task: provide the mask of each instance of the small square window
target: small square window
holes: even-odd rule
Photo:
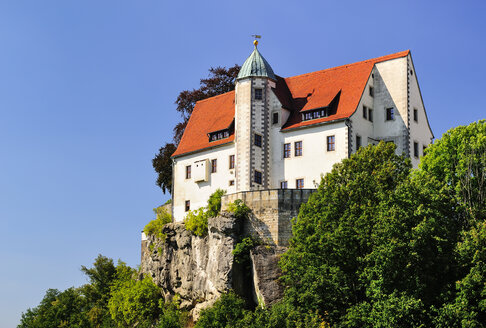
[[[262,100],[262,89],[258,88],[254,90],[255,94],[255,99],[258,100]]]
[[[356,150],[361,147],[361,136],[357,135],[356,138]]]
[[[254,182],[258,184],[262,184],[262,173],[259,171],[255,170],[254,178]]]
[[[258,134],[255,133],[254,136],[254,145],[260,147],[262,147],[262,136]]]
[[[188,212],[190,209],[190,200],[186,200],[185,203],[185,212]]]
[[[369,95],[372,97],[374,97],[374,89],[371,85],[369,88]]]
[[[419,146],[417,142],[414,142],[414,157],[418,158],[419,156]]]
[[[368,109],[368,118],[370,122],[373,122],[373,111],[372,109]]]
[[[288,182],[286,181],[281,181],[280,184],[280,188],[283,189],[287,189],[288,187]]]
[[[296,179],[296,189],[303,189],[304,187],[304,179]]]
[[[413,118],[415,122],[418,122],[418,110],[414,108],[413,111]]]
[[[394,108],[386,108],[386,119],[387,121],[394,120],[395,116],[394,112]]]
[[[217,159],[212,159],[211,162],[211,173],[216,173],[217,171]]]
[[[234,180],[230,180],[229,182],[229,186],[234,186],[235,182]]]
[[[191,177],[191,165],[187,165],[189,166],[186,166],[186,179],[190,179]]]
[[[294,146],[295,152],[295,156],[302,156],[302,141],[297,141],[299,142],[295,142]]]
[[[283,157],[286,158],[290,158],[291,152],[291,145],[290,143],[286,143],[285,145],[284,143],[283,152]]]
[[[362,111],[364,120],[365,119],[367,119],[368,109],[366,106],[363,106]]]
[[[234,169],[235,167],[235,155],[230,155],[229,158],[229,169]]]
[[[274,112],[272,116],[272,124],[274,124],[274,125],[279,123],[279,116],[278,112]]]
[[[332,136],[328,136],[327,139],[327,151],[334,151],[335,149],[335,137],[334,135]]]

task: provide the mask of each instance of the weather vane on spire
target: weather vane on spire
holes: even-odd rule
[[[251,36],[255,38],[255,39],[253,43],[255,46],[255,48],[258,44],[258,40],[256,39],[261,39],[261,35],[258,35],[256,34]]]

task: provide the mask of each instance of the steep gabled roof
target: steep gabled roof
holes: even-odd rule
[[[227,138],[209,142],[208,133],[217,131],[229,128],[234,119],[235,109],[235,92],[232,91],[227,93],[213,97],[197,102],[194,108],[182,138],[176,150],[172,156],[176,156],[228,143],[234,141],[234,133]]]
[[[376,63],[393,59],[404,57],[409,54],[409,50],[364,61],[328,69],[292,77],[285,78],[286,84],[292,95],[293,101],[293,110],[287,122],[281,130],[286,130],[350,117],[356,110],[373,67]],[[310,110],[329,106],[331,102],[340,91],[341,93],[335,114],[322,118],[303,122],[301,113]]]
[[[283,131],[346,118],[350,117],[356,110],[373,67],[377,63],[406,56],[411,52],[407,50],[402,52],[333,68],[287,78],[275,76],[276,86],[273,90],[283,107],[291,111],[289,118],[282,128]],[[234,132],[227,138],[211,142],[209,140],[208,133],[218,131],[230,127],[235,115],[234,90],[227,93],[197,102],[176,152],[171,156],[177,156],[229,143],[234,141]],[[302,122],[302,113],[306,111],[330,106],[334,108],[333,115],[321,118]]]

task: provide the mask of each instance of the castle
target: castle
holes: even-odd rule
[[[410,157],[413,167],[417,166],[424,149],[432,142],[433,136],[427,117],[410,51],[405,51],[356,63],[286,78],[278,76],[259,51],[256,40],[254,50],[244,63],[237,78],[234,91],[197,102],[178,147],[173,156],[173,189],[172,212],[175,222],[183,220],[187,212],[206,205],[207,198],[218,188],[228,191],[222,206],[234,198],[244,198],[267,213],[260,213],[268,230],[268,235],[278,244],[284,230],[284,237],[281,243],[285,244],[290,224],[289,216],[295,215],[301,202],[306,201],[311,191],[317,187],[323,175],[331,170],[333,165],[348,157],[360,147],[384,141],[396,143],[396,152]]]

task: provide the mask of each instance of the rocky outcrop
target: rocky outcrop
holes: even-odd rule
[[[240,225],[237,219],[228,213],[223,213],[216,218],[209,218],[209,234],[205,237],[199,237],[186,230],[183,224],[177,223],[167,224],[163,230],[165,238],[161,239],[149,235],[142,248],[141,273],[150,275],[156,284],[161,288],[167,302],[176,294],[180,295],[181,306],[192,310],[194,319],[198,317],[200,310],[213,304],[220,295],[232,288],[233,262],[232,252],[240,234]]]
[[[281,271],[278,262],[281,255],[285,252],[287,248],[278,246],[261,245],[263,246],[258,246],[251,250],[250,254],[253,271],[254,297],[256,302],[260,305],[271,305],[280,300],[283,296],[283,288],[277,279],[281,276]]]
[[[166,301],[170,301],[175,295],[179,295],[182,307],[191,310],[192,317],[196,321],[201,310],[212,305],[219,297],[223,293],[231,289],[251,302],[258,304],[270,305],[282,298],[283,290],[278,281],[281,272],[278,266],[279,257],[285,251],[284,247],[266,245],[257,247],[251,251],[251,264],[235,264],[232,252],[237,242],[242,240],[243,223],[227,212],[222,212],[220,216],[214,218],[210,218],[208,223],[209,231],[207,237],[199,237],[186,230],[182,223],[171,223],[164,226],[163,230],[164,238],[157,238],[153,236],[147,236],[142,242],[141,274],[151,276],[153,280],[161,289]]]

